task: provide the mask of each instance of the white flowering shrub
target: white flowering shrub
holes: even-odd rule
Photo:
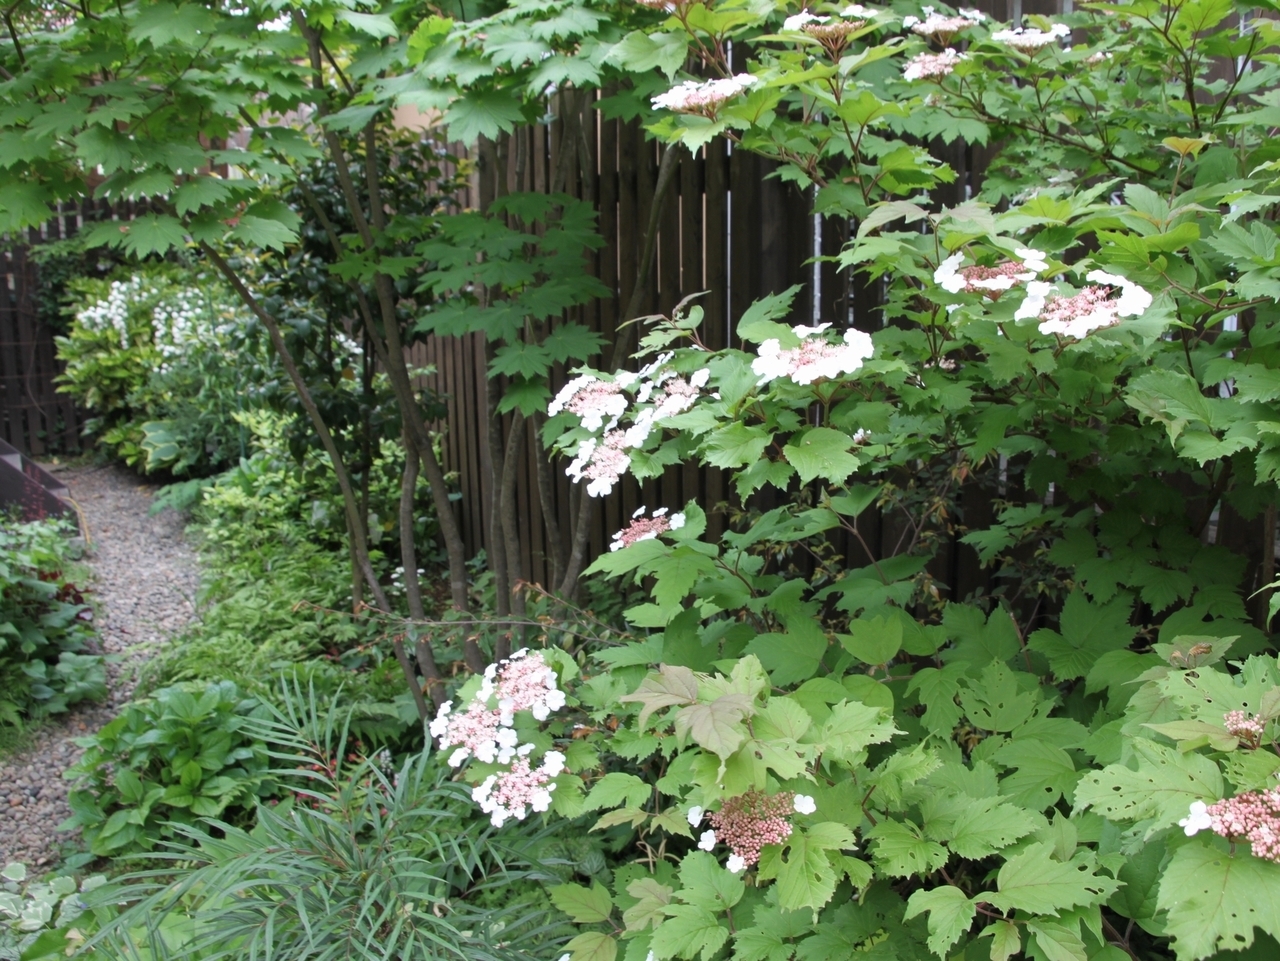
[[[57,338],[59,358],[67,364],[60,386],[94,415],[85,426],[115,457],[149,471],[168,470],[176,474],[207,473],[218,465],[235,462],[247,452],[243,430],[234,422],[233,414],[252,406],[255,385],[263,380],[269,361],[249,312],[225,286],[207,273],[141,266],[122,278],[73,280],[72,324],[67,336]]]

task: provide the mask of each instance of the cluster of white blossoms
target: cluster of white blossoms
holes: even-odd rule
[[[654,97],[651,101],[654,107],[685,113],[692,113],[712,117],[723,103],[738,96],[760,81],[756,77],[743,73],[730,77],[699,82],[693,80],[685,81],[664,93]]]
[[[924,19],[910,15],[903,18],[903,27],[921,36],[946,42],[963,30],[983,23],[986,16],[977,10],[961,9],[954,15],[940,14],[933,6],[923,6]]]
[[[427,729],[442,750],[454,748],[448,759],[449,766],[458,767],[470,756],[483,763],[505,765],[507,769],[490,775],[472,790],[472,798],[499,828],[509,818],[523,820],[529,811],[540,812],[548,810],[555,787],[554,779],[564,770],[565,755],[556,750],[547,751],[536,769],[528,761],[535,745],[521,743],[513,726],[516,712],[527,711],[538,721],[544,721],[566,704],[565,694],[558,687],[556,674],[539,653],[525,650],[487,668],[479,688],[463,712],[454,712],[452,702],[445,702]]]
[[[1082,339],[1094,330],[1115,325],[1123,318],[1141,316],[1154,300],[1148,291],[1120,276],[1099,270],[1092,270],[1085,277],[1091,284],[1072,296],[1050,296],[1056,287],[1048,282],[1036,281],[1027,284],[1027,294],[1014,316],[1015,320],[1040,319],[1039,329],[1042,334]]]
[[[1025,54],[1031,54],[1062,39],[1070,36],[1071,30],[1064,24],[1055,24],[1047,31],[1042,31],[1036,28],[1015,28],[998,31],[991,35],[992,40],[1006,45]]]
[[[130,348],[130,337],[128,327],[128,317],[131,304],[143,293],[143,277],[135,275],[126,281],[113,281],[110,285],[107,296],[86,306],[76,313],[75,320],[87,331],[102,332],[108,329],[115,329],[123,349]],[[145,291],[153,296],[158,295],[158,290]]]
[[[629,451],[643,445],[659,421],[680,414],[694,405],[707,383],[711,372],[705,367],[685,377],[666,366],[675,354],[666,352],[637,372],[619,371],[611,381],[589,374],[573,378],[555,397],[547,409],[551,415],[564,411],[578,415],[585,429],[602,436],[582,439],[565,473],[575,482],[587,481],[588,496],[599,497],[608,495],[630,465]],[[619,426],[625,416],[631,421],[624,427]],[[634,398],[628,398],[628,391],[634,391]]]
[[[777,338],[766,339],[759,347],[758,355],[752,363],[752,370],[760,378],[758,383],[762,385],[778,378],[787,377],[797,384],[806,385],[821,379],[832,379],[857,370],[872,356],[874,349],[870,336],[864,332],[852,329],[846,330],[841,342],[831,342],[821,335],[831,324],[822,324],[811,327],[801,325],[791,328],[801,341],[798,347],[784,349]]]
[[[76,320],[83,329],[94,332],[114,330],[123,350],[135,345],[130,329],[130,313],[150,304],[150,341],[161,355],[160,372],[167,372],[174,360],[188,354],[194,344],[205,348],[217,344],[246,320],[239,303],[227,304],[214,301],[205,290],[195,287],[157,286],[142,275],[134,275],[128,279],[111,282],[106,297],[90,303],[76,313]]]

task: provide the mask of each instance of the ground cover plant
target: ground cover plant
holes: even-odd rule
[[[86,598],[86,588],[75,563],[79,556],[74,527],[63,520],[46,520],[21,523],[13,520],[0,522],[0,725],[20,725],[30,718],[63,712],[80,701],[100,699],[106,695],[104,657],[90,649],[94,638],[93,611]]]

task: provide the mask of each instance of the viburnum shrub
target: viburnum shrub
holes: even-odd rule
[[[618,371],[581,369],[551,404],[548,428],[585,496],[608,497],[626,473],[644,481],[680,464],[728,472],[727,529],[708,537],[707,506],[693,502],[634,517],[593,570],[641,585],[648,597],[625,614],[648,638],[597,653],[567,706],[586,715],[557,748],[567,756],[550,803],[555,815],[604,811],[595,826],[625,858],[610,887],[563,885],[552,896],[585,930],[568,945],[571,961],[885,958],[1196,959],[1280,950],[1280,866],[1275,859],[1280,671],[1264,617],[1245,608],[1274,562],[1233,553],[1222,534],[1229,516],[1251,518],[1274,541],[1280,430],[1280,252],[1274,220],[1280,159],[1273,124],[1277,27],[1225,2],[1095,4],[1062,18],[1006,26],[964,9],[674,2],[637,4],[627,16],[652,20],[605,50],[582,43],[581,58],[631,71],[653,134],[694,151],[718,137],[778,161],[778,175],[811,192],[816,212],[850,229],[838,260],[883,292],[879,311],[822,323],[799,312],[796,288],[761,300],[737,319],[735,346],[706,350],[701,309],[687,302],[643,337],[638,362]],[[948,206],[934,193],[957,177],[926,143],[996,144],[987,172]],[[972,549],[951,562],[987,569],[966,597],[938,577],[957,540]],[[522,9],[533,33],[566,12]]]

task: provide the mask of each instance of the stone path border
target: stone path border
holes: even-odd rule
[[[194,618],[198,571],[195,553],[183,538],[184,519],[170,510],[148,517],[154,488],[118,466],[73,468],[44,465],[66,482],[87,526],[89,545],[85,558],[92,570],[91,597],[96,609],[99,640],[105,653],[120,656],[108,666],[109,699],[102,703],[79,706],[38,731],[30,748],[18,755],[0,758],[0,866],[12,860],[47,869],[59,861],[59,848],[70,839],[55,829],[70,813],[66,803],[67,784],[61,773],[78,759],[83,750],[73,742],[106,724],[132,694],[136,664],[164,640],[180,632]]]

